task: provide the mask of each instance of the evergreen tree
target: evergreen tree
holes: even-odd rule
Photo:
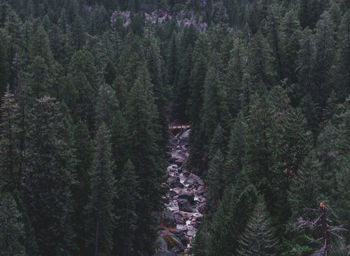
[[[1,72],[0,77],[0,95],[4,95],[3,94],[5,91],[9,81],[10,72],[10,68],[7,50],[7,42],[5,36],[0,34],[0,41],[2,42],[0,46],[0,68]]]
[[[315,153],[311,153],[304,161],[298,173],[293,178],[290,189],[289,194],[288,200],[290,204],[292,211],[292,215],[289,221],[289,225],[288,232],[292,232],[291,241],[291,252],[293,253],[297,252],[302,253],[310,253],[312,249],[309,244],[309,238],[306,236],[311,234],[307,233],[301,234],[295,234],[293,225],[297,220],[300,216],[304,216],[307,209],[311,209],[318,205],[323,196],[322,195],[322,190],[320,186],[321,178],[320,173],[321,165]]]
[[[190,146],[191,144],[190,150],[189,165],[193,168],[199,168],[203,152],[202,146],[203,136],[201,129],[201,111],[203,103],[203,93],[204,89],[203,87],[206,75],[207,69],[207,64],[209,45],[207,38],[204,36],[200,36],[196,43],[194,50],[193,57],[193,67],[191,72],[190,81],[190,94],[187,105],[188,107],[188,114],[191,121]]]
[[[10,194],[1,192],[0,195],[0,248],[1,250],[0,255],[6,256],[7,255],[15,255],[22,256],[27,255],[22,241],[25,239],[24,227],[21,214],[14,199]]]
[[[228,65],[228,69],[225,74],[225,78],[224,82],[228,96],[228,100],[229,110],[233,117],[237,115],[240,110],[242,106],[243,81],[245,52],[243,39],[243,35],[240,33],[235,34],[233,50],[232,48],[231,52],[231,56]]]
[[[134,164],[129,160],[128,160],[125,165],[121,174],[121,178],[118,182],[118,193],[117,191],[118,198],[116,206],[117,207],[116,211],[118,214],[119,219],[118,224],[118,228],[115,234],[117,238],[116,243],[117,247],[116,252],[121,255],[125,256],[134,255],[135,253],[135,247],[136,241],[135,241],[137,226],[138,219],[137,210],[138,200],[140,200],[139,187],[139,178],[136,176]]]
[[[350,92],[346,85],[349,84],[350,78],[350,72],[348,68],[348,64],[350,53],[350,32],[348,28],[348,25],[350,21],[350,11],[348,10],[344,15],[342,19],[339,27],[338,36],[339,41],[338,44],[338,50],[336,60],[336,66],[335,71],[333,75],[334,79],[333,83],[337,86],[336,92],[338,97],[342,99],[347,96]]]
[[[315,55],[315,62],[313,68],[313,81],[316,86],[315,91],[310,92],[313,97],[318,104],[324,109],[327,98],[331,91],[330,84],[330,80],[331,76],[330,71],[332,66],[334,62],[335,50],[335,45],[334,34],[335,30],[334,25],[330,17],[328,12],[324,12],[321,17],[316,26],[315,41],[316,54]]]
[[[20,126],[19,128],[20,117],[19,108],[17,104],[13,94],[9,90],[9,85],[5,94],[3,98],[3,102],[1,108],[1,121],[0,128],[1,126],[0,161],[0,169],[2,180],[0,187],[5,190],[10,192],[14,192],[20,189],[22,175],[20,172],[20,167],[19,162],[21,157],[20,150]]]
[[[274,66],[275,60],[271,52],[271,50],[266,40],[260,32],[259,32],[254,35],[249,45],[247,54],[248,56],[248,61],[246,70],[244,78],[245,83],[248,87],[250,91],[262,93],[268,89],[275,85],[276,79],[276,72]]]
[[[247,256],[252,255],[259,255],[264,256],[273,255],[277,255],[278,251],[276,248],[278,243],[277,239],[272,232],[274,232],[271,226],[271,222],[269,219],[266,209],[264,201],[260,199],[257,204],[247,224],[246,230],[242,235],[239,241],[240,247],[238,251],[238,255]]]
[[[113,248],[113,234],[115,227],[115,213],[113,204],[116,194],[115,180],[113,174],[114,164],[111,158],[111,147],[109,130],[103,122],[98,129],[95,140],[95,149],[92,168],[89,170],[90,184],[90,199],[86,209],[88,214],[87,231],[90,235],[90,239],[87,241],[91,255],[110,255]]]
[[[238,245],[238,240],[244,229],[253,210],[257,200],[257,193],[256,188],[252,185],[247,176],[246,173],[241,173],[234,186],[230,186],[225,190],[223,198],[217,210],[213,215],[210,230],[208,245],[208,255],[215,255],[218,251],[222,255],[229,256],[236,252]]]
[[[99,126],[103,121],[109,128],[111,124],[114,116],[114,115],[117,110],[118,106],[118,102],[113,89],[107,84],[103,83],[100,87],[98,92],[96,106],[96,125]]]
[[[204,137],[210,140],[214,134],[216,128],[219,123],[224,131],[224,135],[226,135],[230,125],[231,119],[227,104],[227,95],[222,83],[220,71],[212,66],[208,68],[208,70],[204,85],[204,95],[202,113],[202,126]],[[211,65],[219,66],[215,62]]]
[[[225,161],[224,171],[223,178],[225,186],[229,186],[235,183],[238,176],[242,169],[243,165],[243,160],[245,151],[244,148],[245,143],[244,139],[245,135],[245,128],[243,122],[244,117],[241,112],[237,117],[235,121],[231,130],[230,137],[228,145],[228,150]]]
[[[117,110],[114,117],[112,121],[111,135],[112,151],[112,155],[116,166],[115,171],[115,177],[119,180],[121,177],[121,172],[129,156],[129,147],[128,132],[127,121],[121,111]]]
[[[215,205],[217,205],[218,200],[221,198],[223,190],[223,182],[224,184],[223,175],[223,171],[224,157],[219,148],[212,157],[212,158],[209,163],[209,167],[207,176],[208,192],[208,200],[210,209],[215,209]]]
[[[72,231],[71,222],[72,201],[71,192],[71,186],[74,182],[72,172],[73,155],[71,150],[63,139],[62,114],[58,112],[59,106],[52,98],[44,97],[36,101],[28,116],[29,128],[27,132],[26,147],[26,169],[24,183],[25,190],[24,198],[25,208],[35,232],[37,244],[41,255],[60,255],[63,253],[69,255],[72,248],[72,239],[74,235]]]
[[[296,74],[297,63],[297,59],[298,53],[300,49],[300,40],[301,36],[300,25],[295,10],[290,10],[285,16],[282,20],[281,25],[281,42],[282,54],[281,58],[283,70],[282,72],[284,76],[283,78],[287,78],[290,84],[296,83],[297,79]]]
[[[79,249],[81,254],[89,254],[86,246],[86,241],[89,236],[83,224],[85,224],[87,217],[87,213],[82,210],[87,205],[89,201],[90,187],[90,181],[89,172],[88,172],[92,165],[93,155],[93,145],[89,133],[88,129],[85,123],[79,122],[74,129],[74,146],[73,144],[76,159],[75,168],[76,180],[78,181],[73,185],[72,191],[74,202],[74,207],[73,224],[74,230],[76,234],[76,243]]]
[[[141,67],[137,71],[136,80],[132,87],[128,97],[128,101],[126,107],[126,118],[128,121],[128,151],[130,159],[135,166],[135,172],[138,177],[142,177],[139,184],[141,197],[137,206],[137,213],[138,217],[135,242],[136,240],[135,251],[152,251],[153,243],[155,234],[153,229],[155,222],[152,212],[161,208],[161,197],[163,193],[160,185],[162,181],[162,162],[161,153],[158,147],[159,136],[158,116],[157,110],[154,101],[152,90],[152,85],[150,82],[147,69]]]

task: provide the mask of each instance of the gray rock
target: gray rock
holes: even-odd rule
[[[175,213],[174,216],[176,225],[177,224],[184,224],[185,222],[184,218],[183,217],[180,213]]]
[[[179,199],[185,199],[192,204],[194,203],[194,195],[193,191],[191,192],[183,191],[183,192],[179,194]]]
[[[193,209],[191,205],[187,199],[179,199],[178,202],[178,204],[180,211],[189,212],[193,212]]]
[[[161,249],[159,250],[167,251],[168,249],[166,241],[160,236],[159,235],[156,241],[156,244],[157,248]]]
[[[163,212],[163,224],[164,224],[170,227],[175,227],[176,222],[174,214],[170,210],[166,209]]]
[[[169,185],[171,188],[178,187],[183,187],[183,184],[181,184],[179,177],[171,177],[173,176],[169,177],[167,181]]]
[[[176,230],[174,231],[170,231],[178,238],[179,238],[183,245],[186,245],[187,243],[188,242],[186,237],[184,231]]]
[[[177,256],[174,252],[170,251],[159,251],[161,252],[157,252],[154,256]]]

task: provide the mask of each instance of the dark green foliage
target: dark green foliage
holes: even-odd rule
[[[260,199],[257,204],[247,224],[247,226],[239,241],[240,247],[239,245],[238,255],[245,256],[261,255],[262,256],[272,256],[278,254],[278,239],[275,237],[274,232],[271,226],[271,222],[268,215],[264,201]]]
[[[193,255],[237,255],[238,249],[247,256],[247,248],[240,247],[240,238],[246,245],[255,240],[254,222],[265,214],[261,209],[252,215],[260,194],[264,199],[271,224],[279,241],[273,254],[308,256],[318,247],[309,243],[320,236],[314,232],[294,230],[293,225],[304,213],[305,208],[316,208],[322,199],[336,212],[340,223],[346,227],[350,226],[349,163],[349,116],[350,70],[349,1],[343,0],[221,0],[157,0],[87,0],[0,0],[0,93],[5,95],[1,102],[0,141],[1,204],[0,221],[7,220],[8,238],[1,233],[1,254],[37,256],[58,255],[153,255],[157,223],[157,212],[162,210],[164,199],[164,159],[169,133],[169,123],[190,124],[189,159],[182,167],[201,176],[207,183],[207,209],[193,245]],[[336,256],[350,241],[349,233],[345,233],[343,242],[332,239]]]
[[[76,233],[79,234],[76,238],[76,243],[81,252],[87,254],[86,249],[86,239],[88,238],[88,234],[85,227],[80,223],[82,219],[86,220],[87,216],[86,211],[82,211],[89,201],[90,188],[90,184],[89,169],[91,168],[93,159],[93,145],[89,133],[88,129],[85,123],[81,122],[76,125],[74,129],[74,148],[76,160],[75,167],[76,180],[77,180],[72,189],[72,192],[74,201],[74,205],[73,226]]]
[[[15,201],[12,196],[6,193],[1,193],[0,196],[0,248],[1,250],[0,255],[13,255],[22,256],[26,255],[24,246],[23,245],[23,239],[25,239],[24,226],[22,221],[22,217],[20,212]]]
[[[253,210],[257,200],[257,192],[255,188],[248,179],[246,174],[242,173],[235,184],[236,185],[230,187],[225,190],[223,198],[217,210],[212,217],[211,231],[209,237],[209,242],[207,240],[209,255],[215,255],[219,250],[222,255],[231,255],[236,252],[238,245],[238,239],[244,230],[250,215]]]
[[[276,84],[276,72],[274,68],[275,59],[272,53],[267,41],[260,32],[259,32],[254,35],[249,45],[247,54],[249,59],[247,66],[244,80],[249,89],[253,92],[257,92],[262,93]]]
[[[214,208],[213,205],[216,205],[218,200],[222,196],[224,179],[223,181],[223,173],[224,158],[222,153],[219,148],[214,155],[212,157],[209,163],[209,167],[207,176],[208,192],[208,200],[210,208]]]
[[[243,122],[243,118],[244,118],[241,112],[237,117],[233,126],[231,130],[230,137],[228,145],[228,151],[226,157],[223,176],[224,180],[225,186],[229,186],[235,183],[237,178],[241,171],[243,166],[243,160],[245,151],[244,147],[245,139],[244,141],[245,135],[245,128]]]
[[[19,163],[20,159],[20,146],[19,135],[21,131],[19,126],[20,118],[19,108],[17,104],[13,94],[9,90],[8,86],[3,98],[3,102],[1,108],[1,125],[0,123],[1,131],[0,150],[2,153],[0,156],[0,169],[2,180],[0,183],[1,190],[10,191],[18,190],[20,185],[20,181],[22,177],[20,171],[20,167]]]
[[[89,249],[90,255],[110,255],[113,247],[113,233],[115,225],[115,209],[113,204],[116,194],[116,183],[113,175],[114,165],[111,152],[110,134],[106,124],[102,123],[99,127],[95,139],[94,158],[92,166],[89,171],[90,183],[90,190],[91,192],[89,202],[86,208],[88,216],[88,220],[86,228],[89,235],[87,243]]]
[[[0,79],[0,95],[4,95],[3,94],[9,81],[10,73],[10,68],[9,59],[7,51],[7,46],[8,48],[7,42],[3,35],[0,35],[0,39],[1,43],[0,48],[0,68],[1,72]]]
[[[135,167],[135,172],[138,177],[142,177],[139,184],[141,198],[137,206],[137,214],[143,217],[137,219],[137,227],[135,233],[135,243],[134,247],[136,251],[152,251],[154,238],[155,233],[153,227],[155,219],[152,212],[161,208],[161,197],[163,193],[162,189],[160,185],[162,181],[162,166],[161,152],[157,143],[160,138],[159,131],[160,131],[158,123],[156,122],[158,115],[156,106],[154,100],[152,88],[147,71],[144,67],[140,67],[137,71],[136,75],[136,79],[130,91],[126,108],[126,115],[128,130],[128,152],[130,159]]]
[[[113,118],[117,109],[119,106],[114,90],[107,84],[103,83],[100,87],[98,92],[96,106],[96,124],[98,127],[101,123],[105,123],[108,127],[112,124]]]
[[[118,224],[118,228],[115,232],[116,239],[117,243],[116,248],[116,252],[121,255],[133,255],[135,252],[135,244],[137,243],[136,238],[137,234],[136,234],[138,219],[141,215],[136,212],[138,211],[137,206],[141,197],[139,193],[139,179],[136,175],[134,165],[129,159],[125,164],[122,171],[120,180],[118,182],[116,210],[119,219]]]
[[[72,205],[71,186],[74,182],[73,177],[73,165],[72,152],[65,141],[62,138],[63,125],[62,114],[58,112],[59,108],[58,104],[51,98],[44,97],[37,100],[29,113],[28,118],[29,128],[27,132],[26,164],[26,168],[24,180],[24,187],[25,191],[24,198],[25,211],[30,216],[30,220],[36,235],[35,239],[39,249],[40,254],[44,255],[51,254],[58,255],[62,253],[69,254],[72,248],[72,242],[73,234],[70,219],[70,214],[72,210]]]

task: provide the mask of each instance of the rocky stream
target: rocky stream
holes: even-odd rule
[[[196,175],[188,171],[185,166],[187,160],[189,155],[188,144],[190,129],[177,129],[172,132],[169,145],[169,164],[166,171],[167,182],[162,184],[168,191],[166,196],[167,202],[161,217],[161,225],[158,234],[158,248],[155,256],[187,256],[191,245],[191,242],[195,236],[204,212],[206,201],[206,190],[204,182]]]

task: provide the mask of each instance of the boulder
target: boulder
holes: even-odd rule
[[[190,129],[187,130],[180,135],[179,140],[180,138],[180,143],[186,145],[184,144],[188,144],[189,143]]]
[[[187,199],[179,199],[178,202],[179,207],[180,211],[189,212],[193,212],[193,210],[192,206]]]
[[[175,234],[170,233],[162,236],[165,241],[166,241],[168,249],[169,250],[175,253],[178,253],[183,251],[184,249],[184,247],[182,243],[179,238],[174,235]]]
[[[170,227],[175,227],[176,223],[175,217],[173,213],[173,212],[168,209],[166,209],[163,211],[162,218],[163,216],[162,220],[163,224]]]
[[[205,187],[203,186],[199,186],[195,192],[197,193],[195,194],[201,195],[205,193],[206,191],[205,192]]]
[[[206,204],[205,203],[201,203],[198,207],[198,211],[203,214],[205,211]]]
[[[162,236],[158,236],[157,241],[156,239],[156,244],[157,248],[163,251],[167,251],[168,249],[167,243],[166,242],[163,238]]]
[[[185,199],[192,204],[194,203],[194,195],[193,191],[184,191],[184,190],[180,192],[179,195],[179,199]]]
[[[172,231],[170,232],[172,233],[178,238],[179,238],[183,245],[186,245],[188,241],[187,240],[186,235],[185,237],[185,232],[183,231],[177,230]]]
[[[178,256],[173,252],[169,251],[165,250],[167,251],[161,251],[157,252],[154,256]]]
[[[168,192],[169,197],[171,197],[171,198],[177,195],[177,193],[175,191],[171,190]]]
[[[171,188],[179,187],[183,187],[183,184],[181,184],[179,177],[170,176],[167,181],[167,182]]]
[[[184,218],[183,217],[180,213],[175,213],[174,216],[176,225],[177,224],[184,224],[185,222]]]

